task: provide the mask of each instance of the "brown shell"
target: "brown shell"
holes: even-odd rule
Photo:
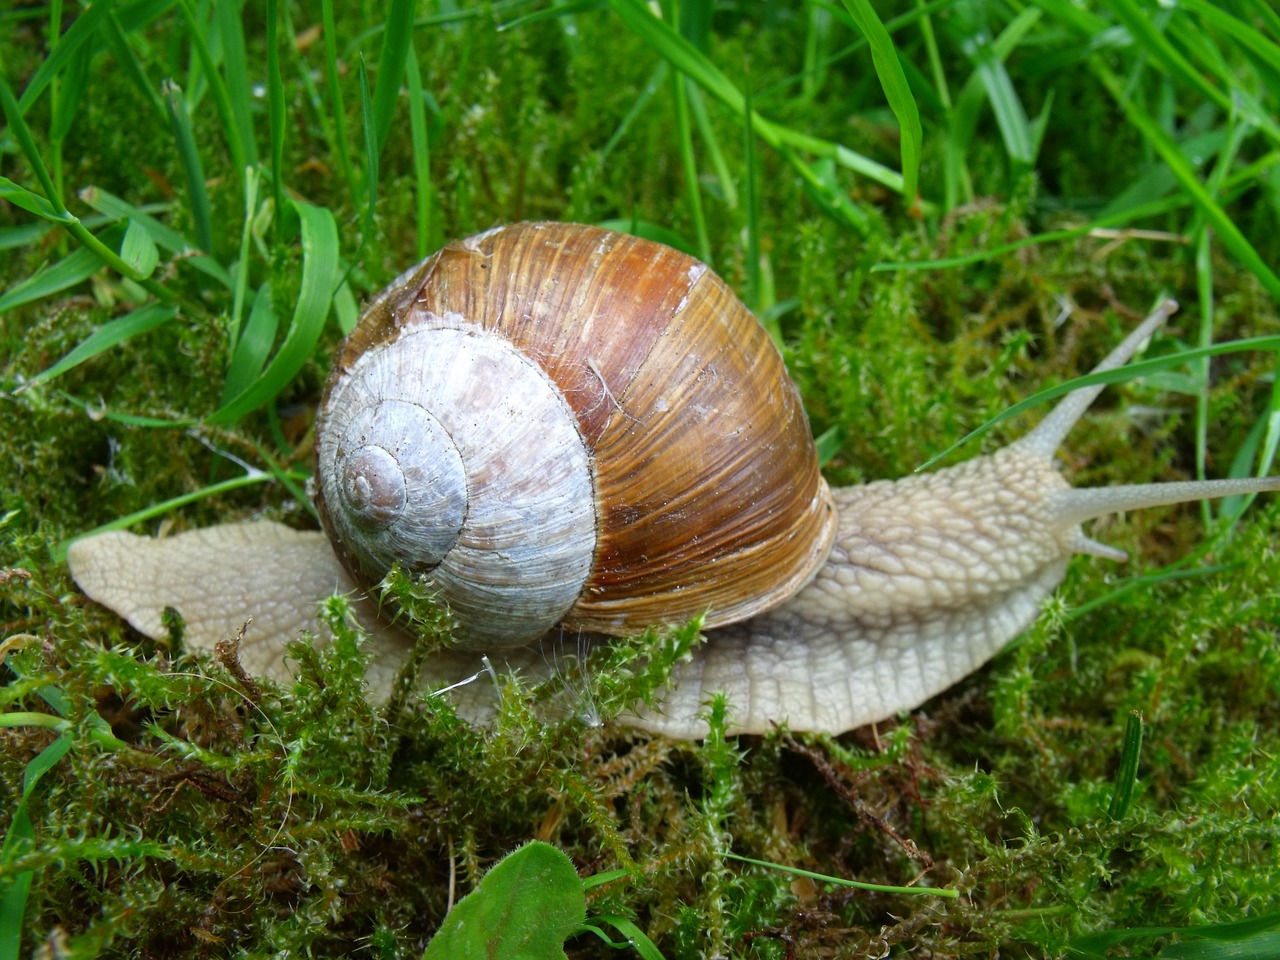
[[[595,482],[597,541],[594,566],[576,605],[564,617],[565,626],[617,635],[706,613],[707,627],[738,621],[777,604],[808,582],[829,553],[837,515],[822,477],[801,400],[772,341],[753,316],[714,273],[694,258],[657,243],[591,226],[527,222],[488,232],[450,245],[402,276],[372,304],[339,353],[333,376],[340,376],[368,346],[395,338],[397,331],[427,315],[457,315],[486,330],[499,330],[541,365],[569,402],[591,454]]]

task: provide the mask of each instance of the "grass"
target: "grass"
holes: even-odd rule
[[[664,3],[661,21],[641,2],[357,5],[124,0],[0,12],[0,250],[0,605],[0,811],[0,959],[44,949],[73,956],[419,955],[449,909],[505,854],[531,839],[552,842],[584,878],[586,912],[668,958],[943,954],[1216,957],[1226,944],[1273,956],[1280,885],[1280,565],[1276,500],[1163,510],[1106,520],[1092,532],[1138,558],[1126,568],[1081,558],[1037,624],[990,666],[912,714],[837,738],[788,734],[724,738],[689,745],[638,735],[611,721],[692,638],[647,637],[592,661],[584,679],[606,724],[549,719],[558,690],[511,685],[492,729],[471,730],[438,702],[399,698],[383,713],[363,701],[361,638],[344,631],[326,652],[299,642],[293,688],[253,683],[210,659],[158,648],[76,594],[59,556],[67,537],[130,516],[145,533],[263,515],[311,525],[299,484],[309,467],[310,421],[332,349],[366,297],[444,240],[524,217],[619,223],[707,258],[779,336],[838,484],[903,475],[1034,393],[1085,372],[1160,295],[1178,296],[1184,308],[1146,355],[1160,362],[1108,394],[1068,441],[1066,469],[1078,485],[1267,471],[1280,431],[1276,362],[1280,193],[1280,18],[1265,0],[1003,4],[956,0],[876,5]],[[914,882],[958,891],[956,900],[846,889],[752,861],[894,887]],[[993,447],[1032,421],[1021,413],[947,458]],[[566,942],[571,957],[618,956],[589,930]]]

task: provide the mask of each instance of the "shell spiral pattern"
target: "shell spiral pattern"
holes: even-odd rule
[[[454,244],[400,276],[370,307],[339,353],[321,410],[316,471],[320,514],[346,568],[363,584],[377,583],[394,561],[414,575],[427,575],[451,606],[465,643],[525,644],[558,624],[612,635],[705,614],[709,626],[739,621],[788,597],[810,580],[830,549],[836,523],[829,492],[820,475],[801,402],[776,350],[753,316],[703,264],[670,248],[590,226],[518,223]]]

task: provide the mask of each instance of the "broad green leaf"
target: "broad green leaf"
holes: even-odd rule
[[[456,905],[428,945],[422,960],[465,960],[469,958],[502,958],[506,960],[565,960],[564,939],[581,930],[585,920],[585,901],[582,884],[569,858],[553,846],[536,840],[511,853],[486,874],[475,890]]]

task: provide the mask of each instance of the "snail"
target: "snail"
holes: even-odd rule
[[[440,591],[456,621],[457,646],[433,668],[441,681],[475,672],[482,654],[517,667],[537,664],[541,639],[565,631],[612,637],[705,616],[706,640],[678,670],[664,701],[627,719],[637,726],[685,738],[705,734],[701,705],[714,690],[727,693],[732,730],[758,732],[773,724],[838,733],[914,708],[983,664],[1036,617],[1076,552],[1122,561],[1126,554],[1086,537],[1081,522],[1120,510],[1279,488],[1280,477],[1078,489],[1070,487],[1053,463],[1057,447],[1102,387],[1071,392],[1033,431],[999,451],[936,472],[830,490],[821,474],[801,399],[768,335],[719,278],[699,261],[660,244],[590,226],[534,222],[498,228],[447,247],[403,274],[373,301],[338,352],[318,415],[313,493],[326,532],[299,532],[273,522],[230,524],[154,540],[116,531],[76,541],[67,552],[71,573],[85,593],[115,610],[146,635],[163,638],[166,606],[183,614],[190,644],[208,649],[252,618],[240,652],[249,671],[285,678],[284,643],[304,628],[321,632],[318,603],[335,591],[357,594],[356,615],[372,634],[371,694],[385,696],[413,641],[383,621],[370,593],[394,561]],[[1124,365],[1175,307],[1167,301],[1095,369]]]

